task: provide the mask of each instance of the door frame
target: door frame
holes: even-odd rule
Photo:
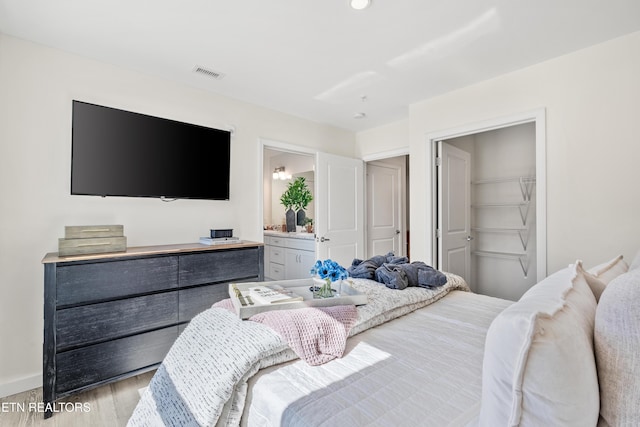
[[[364,208],[366,209],[368,205],[367,190],[367,181],[366,177],[367,171],[367,166],[368,162],[379,161],[383,162],[384,160],[397,157],[410,156],[410,151],[409,146],[397,149],[375,153],[363,156],[361,158],[364,163],[365,178],[364,183],[365,187],[364,192]],[[408,184],[405,179],[404,188],[401,190],[406,194],[403,199],[404,203],[401,203],[401,229],[401,244],[405,246],[404,252],[406,256],[410,249],[408,246],[406,239],[407,227],[407,222],[405,219],[408,213],[406,208],[408,200],[407,187]],[[367,248],[369,236],[368,235],[368,212],[365,211],[364,225],[365,239],[365,255],[369,257],[376,254],[368,254]]]
[[[426,139],[426,160],[428,165],[435,165],[437,154],[437,141],[445,140],[509,127],[527,123],[535,123],[536,178],[536,242],[537,282],[547,277],[547,219],[546,214],[547,210],[546,183],[546,112],[544,108],[534,110],[443,130],[427,134]],[[438,171],[436,167],[431,167],[431,190],[427,197],[427,209],[431,209],[431,232],[427,232],[426,238],[427,246],[431,248],[432,257],[438,269],[438,239],[436,238],[438,201],[437,200],[437,175]]]

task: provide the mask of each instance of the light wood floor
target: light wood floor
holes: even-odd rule
[[[138,390],[147,386],[155,371],[151,371],[137,376],[110,384],[72,396],[61,399],[57,402],[81,403],[82,408],[90,409],[86,412],[79,411],[55,413],[51,418],[45,420],[41,412],[29,412],[29,403],[42,402],[42,388],[36,389],[0,399],[0,427],[7,427],[77,427],[118,427],[125,426],[139,400]],[[70,404],[65,406],[72,408]]]

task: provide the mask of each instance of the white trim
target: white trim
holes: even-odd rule
[[[406,148],[401,148],[377,153],[369,154],[361,158],[365,162],[371,162],[371,161],[387,159],[389,158],[402,156],[409,155],[410,153],[409,147],[404,147]]]
[[[431,230],[435,231],[437,227],[437,204],[434,200],[437,170],[434,166],[436,153],[434,146],[437,141],[489,131],[531,122],[535,123],[536,165],[536,236],[537,280],[540,281],[547,276],[547,225],[546,158],[546,113],[544,108],[475,123],[426,134],[426,163],[431,171],[431,192],[427,198],[428,208],[432,213]],[[428,231],[426,237],[427,247],[431,247],[432,259],[436,262],[437,244],[434,234]]]
[[[42,376],[43,375],[40,374],[26,377],[19,380],[14,381],[5,383],[0,385],[0,398],[2,398],[27,391],[37,388],[42,387],[43,383]]]
[[[304,147],[284,142],[262,138],[259,138],[259,142],[261,151],[260,157],[261,157],[260,161],[262,165],[263,152],[264,148],[268,148],[283,151],[292,153],[296,153],[315,156],[315,155],[318,150],[307,147]]]
[[[427,135],[430,140],[439,140],[450,139],[459,137],[503,128],[531,122],[536,122],[540,117],[544,122],[545,113],[545,109],[541,108],[528,112],[520,113],[501,118],[482,121],[453,128],[434,132]]]

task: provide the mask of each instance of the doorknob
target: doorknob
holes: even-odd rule
[[[467,236],[466,239],[467,241],[471,241],[475,238],[471,236]]]
[[[395,234],[397,235],[401,233],[401,231],[399,230],[395,230]]]
[[[330,240],[329,238],[321,237],[320,240],[320,242],[330,241]]]

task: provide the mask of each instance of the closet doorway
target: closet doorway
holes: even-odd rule
[[[435,249],[438,268],[463,276],[474,292],[512,300],[516,300],[534,284],[546,275],[546,220],[544,212],[544,178],[540,187],[539,174],[544,175],[544,159],[540,165],[538,127],[535,120],[522,122],[455,136],[438,138],[432,141],[435,158],[434,181],[435,202],[434,215],[436,224]]]

